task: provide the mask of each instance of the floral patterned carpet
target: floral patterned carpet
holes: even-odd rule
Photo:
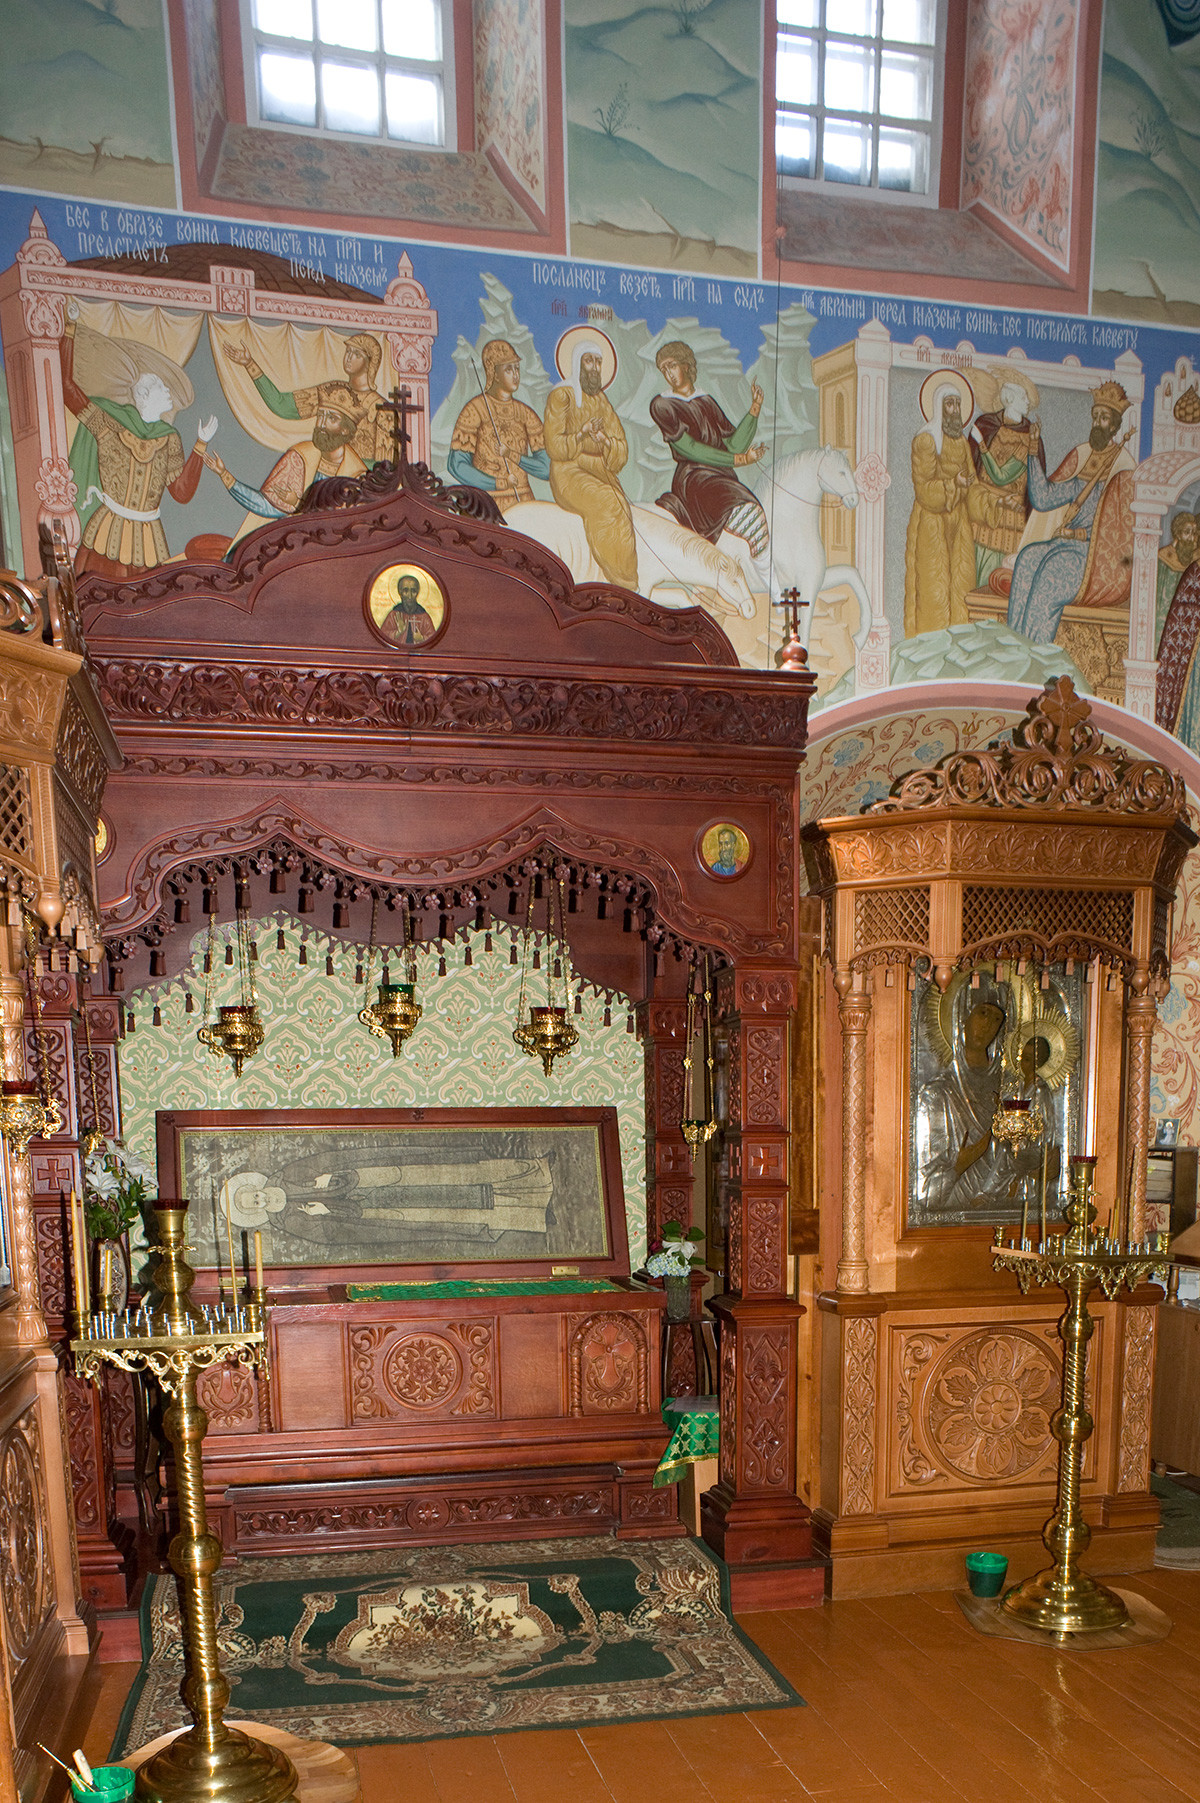
[[[791,1706],[803,1701],[731,1620],[723,1569],[696,1540],[624,1542],[598,1537],[249,1560],[217,1576],[221,1658],[233,1689],[227,1713],[337,1744],[363,1744]],[[162,1575],[148,1584],[142,1610],[143,1661],[113,1743],[114,1758],[189,1720],[178,1697],[183,1668],[179,1610],[174,1579]]]

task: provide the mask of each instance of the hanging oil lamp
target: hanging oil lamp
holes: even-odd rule
[[[694,982],[689,985],[686,1004],[683,1114],[681,1130],[693,1162],[700,1147],[708,1142],[717,1130],[717,1122],[712,1113],[713,1059],[711,1020],[711,994],[709,962],[705,958],[702,991],[698,994]],[[697,1036],[703,1069],[697,1096],[693,1073]]]
[[[23,1157],[33,1137],[48,1137],[62,1130],[63,1118],[57,1099],[50,1093],[47,1077],[48,1070],[37,971],[39,931],[34,915],[22,904],[24,930],[26,976],[30,1012],[39,1073],[37,1080],[7,1079],[0,1082],[0,1133],[18,1158]]]
[[[416,999],[416,951],[411,919],[411,903],[405,899],[403,956],[406,981],[394,984],[388,980],[386,968],[377,989],[376,1000],[359,1011],[358,1019],[374,1037],[387,1039],[391,1044],[393,1057],[398,1057],[417,1026],[423,1011]],[[365,986],[370,990],[374,958],[378,900],[373,900]]]
[[[531,876],[523,948],[517,1025],[513,1032],[514,1041],[530,1056],[540,1058],[546,1077],[551,1076],[556,1059],[569,1054],[578,1041],[579,1035],[568,1015],[567,1004],[572,978],[564,925],[564,889],[562,877],[551,879],[546,892],[546,1003],[526,1007],[527,985],[533,930],[533,916],[536,885]],[[554,934],[553,909],[556,895],[558,906],[558,934]]]
[[[205,1023],[197,1031],[197,1039],[215,1057],[228,1057],[233,1065],[235,1077],[240,1079],[245,1061],[257,1053],[264,1042],[264,1031],[258,1009],[249,943],[249,934],[246,910],[239,906],[235,911],[236,926],[235,930],[240,999],[237,1003],[220,1006],[213,1020],[213,994],[215,939],[215,908],[210,911],[208,941],[205,963]]]

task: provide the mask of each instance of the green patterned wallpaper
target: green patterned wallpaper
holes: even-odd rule
[[[418,955],[418,998],[425,1013],[399,1059],[355,1019],[366,992],[353,981],[360,950],[280,912],[250,926],[259,951],[256,979],[266,1042],[237,1081],[227,1060],[214,1058],[195,1039],[203,1018],[205,930],[193,936],[190,963],[178,977],[134,991],[124,999],[137,1024],[119,1050],[125,1140],[147,1162],[155,1162],[155,1110],[202,1108],[616,1105],[618,1115],[631,1261],[636,1269],[646,1251],[644,1076],[642,1046],[626,1028],[627,1002],[613,998],[611,1026],[603,1025],[605,996],[585,988],[581,1015],[573,1018],[581,1040],[550,1077],[512,1042],[521,972],[509,962],[514,933],[501,925],[492,930],[493,951],[484,951],[484,933],[471,933],[472,966],[466,966],[463,940],[446,947],[446,975],[439,978],[437,952]],[[223,962],[229,924],[217,933],[214,1006],[237,1000],[237,973]],[[544,974],[530,971],[531,994],[540,1001]],[[187,991],[195,997],[194,1013],[184,1012]],[[297,962],[302,935],[308,964]],[[392,959],[392,980],[400,980],[398,960]],[[157,1005],[162,1024],[151,1023]],[[276,947],[282,929],[286,948]]]

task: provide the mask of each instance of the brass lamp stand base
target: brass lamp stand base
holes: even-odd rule
[[[1120,1605],[1123,1619],[1118,1626],[1093,1628],[1079,1632],[1049,1628],[1028,1623],[1005,1608],[1006,1599],[987,1599],[975,1597],[968,1592],[956,1593],[956,1600],[967,1619],[976,1630],[987,1635],[1038,1645],[1085,1651],[1113,1650],[1129,1646],[1149,1644],[1165,1639],[1172,1629],[1171,1618],[1146,1599],[1132,1591],[1104,1591]],[[1020,1595],[1021,1586],[1009,1595]]]
[[[154,1754],[138,1771],[136,1797],[139,1803],[291,1803],[296,1796],[297,1772],[282,1749],[222,1725],[224,1736],[213,1746],[206,1745],[198,1727],[188,1731]]]
[[[1008,1592],[999,1604],[1003,1617],[1021,1625],[1060,1637],[1106,1631],[1126,1626],[1131,1618],[1121,1595],[1098,1584],[1077,1567],[1069,1573],[1058,1566],[1038,1574]]]

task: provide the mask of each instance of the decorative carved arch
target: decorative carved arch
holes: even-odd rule
[[[201,863],[209,864],[262,850],[282,840],[302,856],[332,873],[386,888],[455,886],[495,878],[530,856],[549,851],[591,867],[631,875],[648,885],[660,925],[680,940],[738,953],[759,948],[757,941],[729,920],[702,914],[687,903],[671,865],[651,848],[585,831],[542,806],[504,836],[454,854],[424,858],[373,852],[351,840],[337,838],[305,819],[284,797],[278,797],[268,806],[234,821],[205,824],[160,837],[139,855],[127,897],[104,915],[109,941],[162,929],[166,886],[173,873]]]

